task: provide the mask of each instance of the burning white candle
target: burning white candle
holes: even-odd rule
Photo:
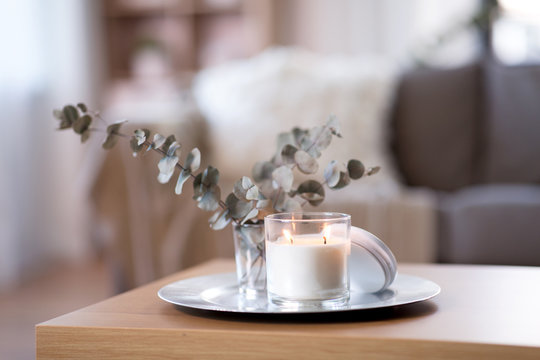
[[[275,241],[266,241],[267,279],[268,292],[270,300],[277,303],[292,302],[323,302],[327,300],[343,301],[348,298],[349,281],[347,260],[350,253],[350,242],[346,232],[339,225],[335,225],[339,232],[332,232],[332,226],[325,224],[326,219],[322,219],[322,231],[315,233],[303,233],[301,224],[288,224],[286,229],[281,228],[281,234],[275,237]],[[299,222],[306,221],[302,217]],[[313,230],[313,222],[309,228]],[[269,235],[267,230],[267,240]]]

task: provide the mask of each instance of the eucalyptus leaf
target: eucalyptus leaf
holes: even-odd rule
[[[179,155],[177,152],[179,148],[180,150],[181,145],[177,142],[176,141],[171,144],[170,145],[167,150],[167,156],[177,156]]]
[[[304,199],[308,201],[311,205],[316,206],[323,202],[325,197],[325,193],[323,185],[317,181],[313,180],[308,180],[299,185],[297,190],[298,194]]]
[[[199,169],[201,162],[201,153],[199,149],[197,148],[193,148],[188,154],[185,162],[184,167],[188,169],[192,172],[196,171]]]
[[[211,166],[209,166],[203,171],[202,176],[202,183],[206,186],[208,186],[217,185],[217,184],[219,180],[219,170]]]
[[[53,111],[53,115],[56,119],[61,120],[65,119],[64,118],[64,114],[62,110],[58,109],[54,109]]]
[[[286,165],[284,165],[275,169],[272,173],[272,178],[275,184],[275,187],[281,187],[285,192],[289,192],[293,186],[294,176],[290,167]]]
[[[294,159],[300,171],[305,174],[312,174],[318,171],[319,166],[317,160],[310,155],[306,152],[302,150],[298,150],[294,155]]]
[[[250,210],[247,215],[245,215],[243,219],[241,221],[241,225],[243,225],[249,220],[256,217],[258,215],[259,211],[257,208],[254,208]]]
[[[199,200],[198,198],[198,207],[205,211],[212,211],[216,210],[219,206],[219,204],[221,193],[220,187],[216,185],[209,188]]]
[[[257,200],[259,197],[259,189],[252,181],[249,177],[244,176],[234,184],[233,189],[233,194],[240,199],[245,200]]]
[[[158,148],[162,147],[166,140],[166,138],[160,134],[156,133],[154,135],[152,144],[153,148],[160,149]]]
[[[71,128],[72,124],[69,120],[67,120],[65,116],[63,111],[59,109],[54,109],[53,111],[53,115],[56,119],[60,120],[59,128],[57,129],[61,130]]]
[[[168,152],[169,146],[175,142],[176,142],[176,139],[174,135],[169,135],[165,140],[161,148],[166,153]]]
[[[259,197],[259,190],[257,186],[256,185],[252,185],[246,192],[246,194],[245,196],[247,200],[257,200]]]
[[[270,162],[266,161],[260,161],[262,162],[258,162],[253,166],[252,173],[253,178],[257,183],[261,182],[265,180],[271,180],[272,178],[272,173],[275,169],[276,168],[274,164]]]
[[[267,199],[261,199],[256,202],[256,208],[259,209],[263,209],[269,207],[271,204],[271,200]]]
[[[102,147],[107,150],[112,148],[117,142],[118,138],[116,135],[112,134],[108,134],[104,140],[102,144]]]
[[[127,120],[121,120],[109,125],[106,130],[107,134],[118,134],[120,129],[123,124],[127,123]],[[147,130],[145,131],[150,131],[148,130]]]
[[[280,211],[289,212],[297,212],[302,210],[301,204],[297,201],[294,199],[290,198],[286,198],[285,201],[282,206],[282,210]]]
[[[86,142],[89,138],[91,133],[90,129],[86,129],[81,135],[81,141],[82,143]]]
[[[183,186],[184,184],[191,175],[191,171],[188,170],[190,169],[185,169],[180,172],[175,188],[175,192],[178,196],[179,195],[182,193]]]
[[[327,148],[330,145],[332,137],[332,132],[328,127],[324,126],[320,126],[312,128],[308,131],[308,135],[303,139],[302,144],[302,149],[315,158],[319,158],[321,155],[323,150]]]
[[[179,158],[175,156],[164,156],[158,163],[159,173],[158,178],[158,182],[163,184],[168,182],[172,176],[174,172],[175,167],[179,160]]]
[[[68,121],[66,119],[62,119],[60,122],[59,128],[58,129],[60,130],[67,129],[71,128],[72,124]]]
[[[77,134],[81,134],[88,129],[92,121],[92,117],[89,115],[84,115],[84,116],[77,118],[73,123],[73,129]]]
[[[227,210],[225,209],[218,209],[208,220],[209,223],[212,224]]]
[[[308,132],[307,130],[301,129],[297,127],[294,127],[292,130],[292,134],[296,145],[299,146],[303,143],[303,139],[307,136]]]
[[[288,144],[287,144],[282,148],[281,153],[281,159],[283,164],[290,164],[295,163],[295,154],[298,150],[295,146]]]
[[[210,226],[213,230],[220,230],[224,228],[229,224],[232,219],[229,213],[229,209],[226,209],[222,211],[217,211],[211,219],[212,219]],[[216,214],[218,215],[213,219]]]
[[[230,214],[233,218],[237,219],[241,219],[247,215],[253,207],[250,201],[241,200],[232,193],[230,193],[227,197],[225,201],[226,206],[230,210]]]
[[[339,175],[339,179],[337,183],[333,186],[329,186],[333,189],[340,189],[346,186],[350,183],[351,180],[347,172],[340,171]]]
[[[133,152],[133,156],[136,156],[138,152],[142,151],[143,145],[141,144],[142,145],[138,145],[138,139],[134,136],[132,136],[130,140],[130,146]],[[106,141],[110,139],[116,139],[116,136],[109,134],[106,140]],[[105,142],[103,146],[104,148],[105,146]]]
[[[379,172],[380,171],[380,167],[378,166],[374,166],[376,167],[370,167],[366,172],[367,175],[370,176],[375,174]]]
[[[219,178],[219,171],[211,166],[210,166],[196,176],[193,182],[194,195],[193,198],[198,201],[202,196],[214,186],[218,186],[217,185]]]
[[[237,181],[236,181],[233,186],[233,193],[237,198],[241,199],[245,199],[245,194],[246,192],[242,185],[242,179],[241,179]]]
[[[146,132],[142,129],[136,129],[134,132],[134,138],[136,139],[138,147],[139,146],[141,146],[146,140]]]
[[[63,109],[64,119],[72,125],[79,117],[79,114],[78,109],[71,105],[65,105]]]
[[[83,103],[78,103],[77,106],[83,113],[86,113],[88,110],[87,106]]]
[[[289,132],[286,132],[278,134],[276,147],[279,153],[286,145],[294,145],[295,143],[294,135]]]
[[[200,174],[196,175],[194,180],[193,181],[193,191],[194,193],[193,198],[194,200],[198,200],[207,190],[209,188],[202,184],[202,179],[203,173],[198,173]]]
[[[352,159],[348,161],[347,168],[350,179],[359,179],[364,175],[365,169],[364,165],[361,161],[354,159]]]
[[[326,125],[330,130],[332,134],[340,138],[342,137],[341,133],[340,132],[340,125],[335,115],[331,115]]]
[[[329,187],[333,187],[334,186],[338,183],[340,176],[340,167],[338,162],[332,159],[326,167],[323,174],[325,181],[328,185]]]

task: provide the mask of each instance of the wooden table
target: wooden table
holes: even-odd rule
[[[82,359],[163,359],[167,358],[210,359],[272,359],[332,359],[336,358],[365,359],[462,359],[467,358],[506,359],[540,359],[540,268],[524,267],[400,264],[399,272],[425,277],[442,286],[442,293],[430,301],[377,311],[340,313],[315,319],[305,318],[287,318],[278,320],[194,314],[181,311],[174,306],[159,299],[156,294],[159,288],[173,281],[194,276],[233,270],[234,263],[229,260],[216,260],[176,274],[96,304],[36,325],[37,359],[77,358]]]

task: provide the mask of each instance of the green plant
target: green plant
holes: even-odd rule
[[[262,161],[255,164],[252,170],[252,178],[244,176],[234,184],[232,192],[227,195],[225,200],[221,200],[221,190],[219,186],[219,170],[211,165],[198,173],[201,162],[201,154],[198,148],[194,148],[187,154],[183,163],[180,162],[180,145],[173,135],[166,137],[156,133],[152,136],[149,129],[137,129],[132,136],[122,134],[120,130],[125,121],[107,124],[98,112],[89,110],[85,104],[80,103],[75,106],[69,104],[52,112],[59,121],[59,130],[70,129],[81,136],[81,141],[85,142],[92,132],[104,132],[105,136],[102,146],[105,150],[112,148],[120,137],[128,138],[134,156],[153,150],[162,156],[158,163],[159,172],[157,179],[160,183],[168,183],[178,168],[179,173],[175,189],[175,194],[181,194],[186,180],[193,179],[193,198],[202,210],[214,212],[209,221],[211,227],[216,230],[224,228],[232,221],[242,224],[263,219],[266,214],[277,212],[300,211],[305,204],[316,206],[322,203],[325,197],[325,186],[333,190],[341,189],[352,181],[379,172],[379,166],[365,168],[360,160],[352,159],[345,164],[333,160],[325,168],[323,182],[313,179],[304,180],[295,187],[294,171],[309,175],[315,174],[319,168],[318,160],[323,150],[329,146],[334,136],[341,137],[338,121],[332,115],[325,125],[307,129],[293,128],[290,132],[278,134],[277,151],[269,161]],[[103,123],[102,127],[93,127],[94,118]]]

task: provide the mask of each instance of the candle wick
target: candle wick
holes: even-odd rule
[[[324,244],[327,244],[327,241],[326,236],[323,236],[324,242]]]

